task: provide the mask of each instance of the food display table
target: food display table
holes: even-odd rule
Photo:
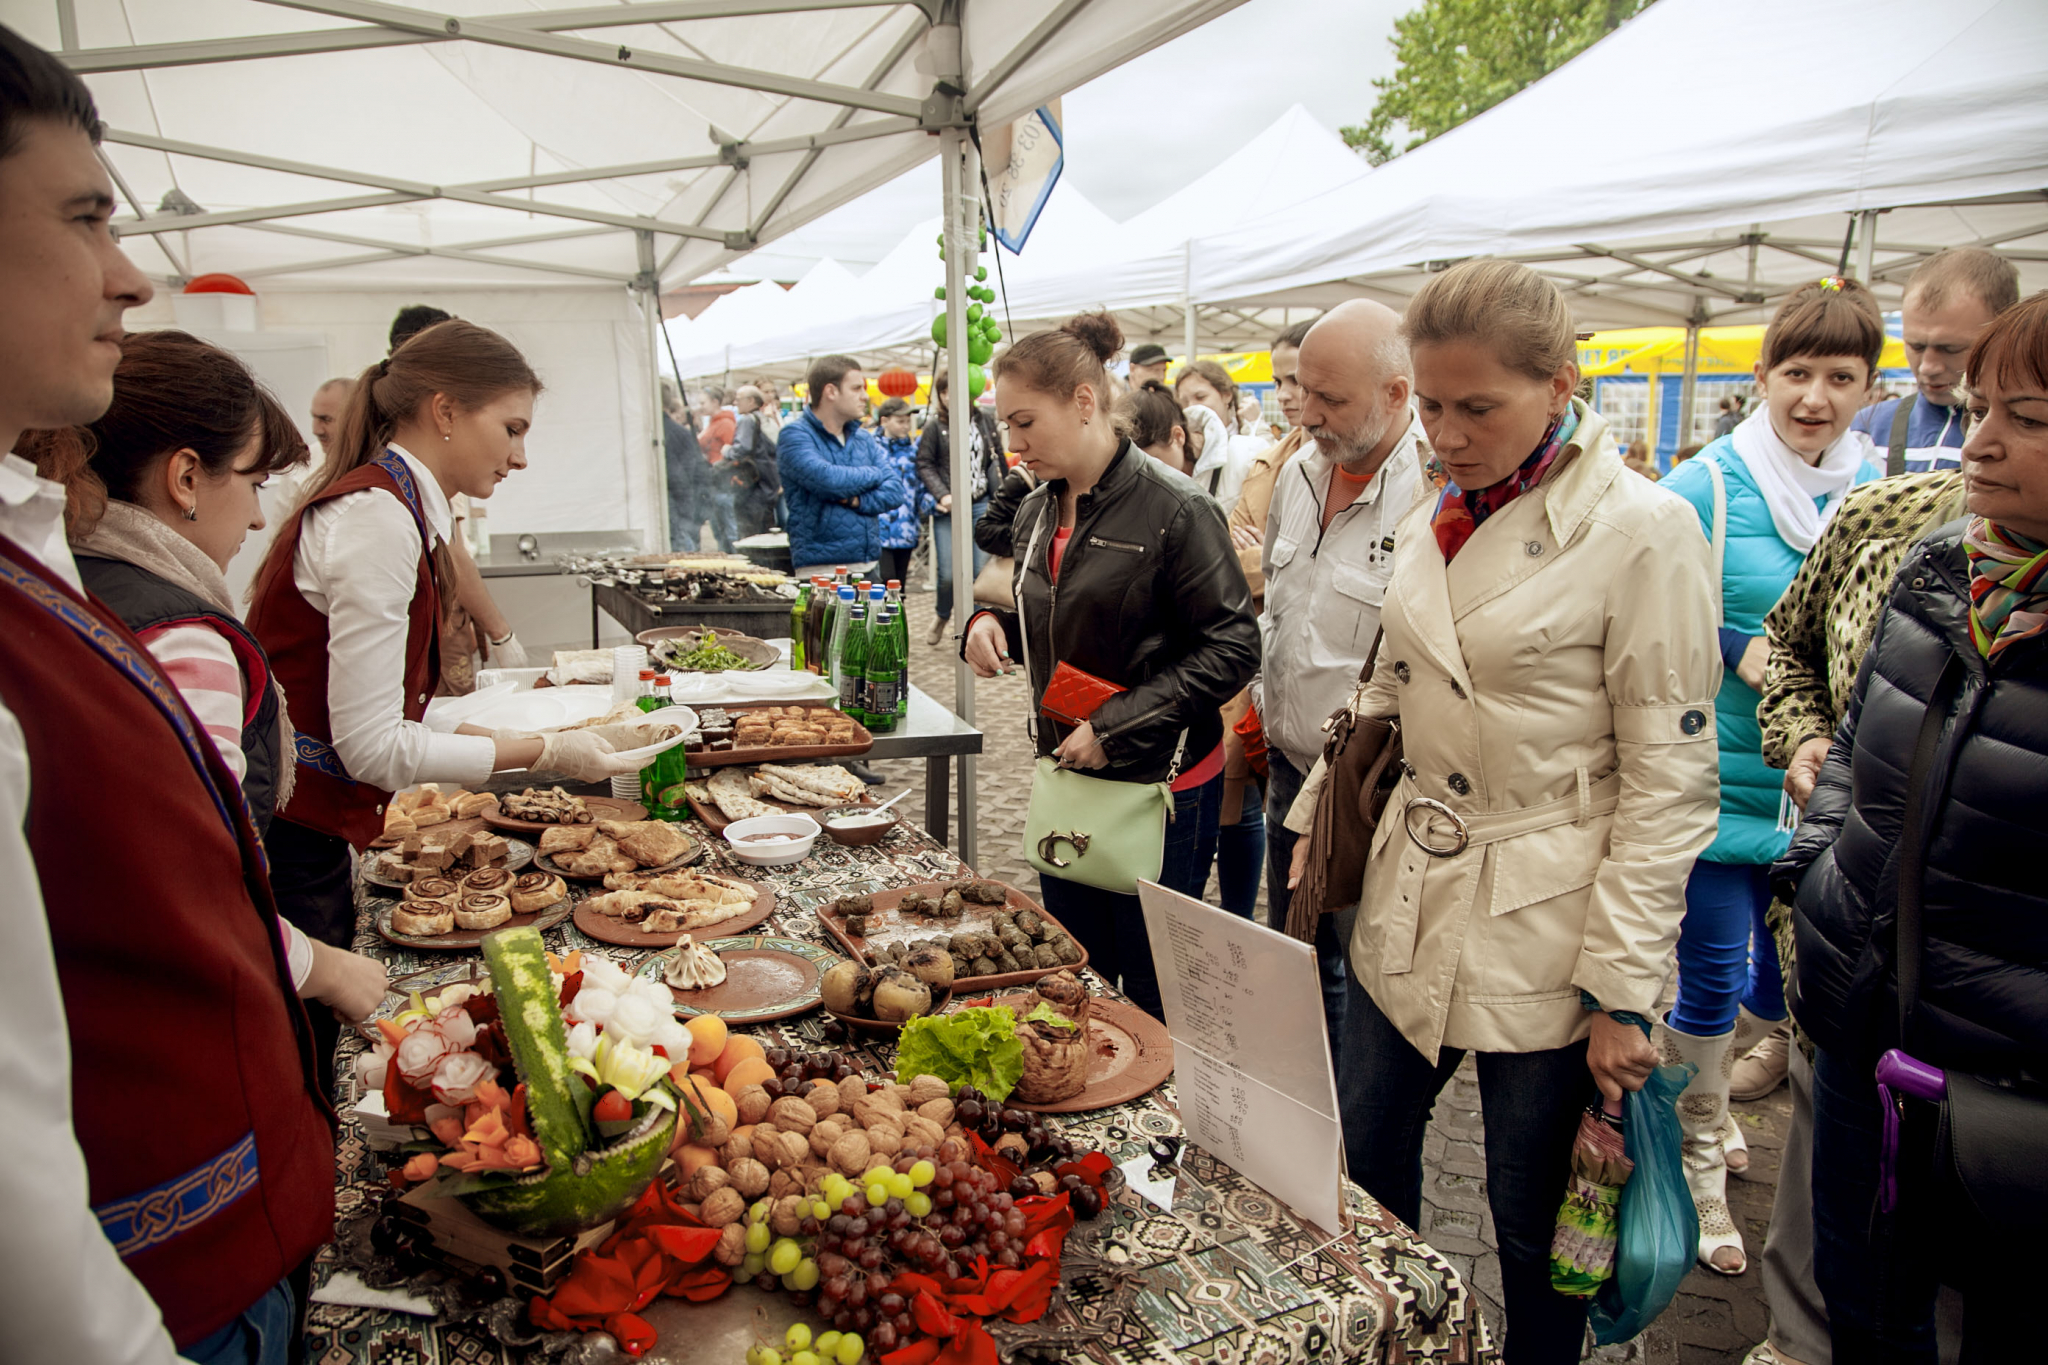
[[[1004,1361],[1173,1362],[1490,1361],[1496,1358],[1474,1297],[1448,1261],[1354,1187],[1347,1186],[1348,1234],[1320,1231],[1200,1149],[1188,1147],[1181,1159],[1173,1213],[1164,1213],[1124,1185],[1098,1219],[1078,1224],[1068,1239],[1060,1291],[1047,1315],[1032,1324],[989,1323]],[[337,1051],[337,1106],[345,1116],[338,1140],[337,1241],[318,1253],[305,1359],[323,1365],[445,1365],[521,1361],[625,1361],[602,1335],[538,1334],[523,1322],[523,1300],[487,1296],[432,1269],[392,1262],[372,1235],[392,1185],[349,1111],[356,1101],[353,1060],[365,1043],[350,1031]],[[813,908],[841,895],[964,875],[963,863],[907,822],[872,848],[845,848],[823,840],[810,858],[783,870],[739,865],[716,839],[704,867],[774,886],[779,900],[775,916],[753,931],[828,943]],[[662,1338],[644,1359],[738,1365],[740,1351],[706,1345],[745,1328],[759,1306],[788,1317],[782,1298],[737,1285],[710,1306],[663,1299],[649,1313]],[[1118,1164],[1143,1156],[1152,1138],[1181,1131],[1171,1080],[1140,1100],[1070,1117],[1065,1134],[1100,1149]],[[359,883],[357,948],[387,961],[397,988],[414,972],[425,986],[480,960],[480,954],[405,950],[380,939],[373,927],[380,888]],[[751,1030],[769,1046],[846,1049],[873,1075],[893,1071],[893,1047],[825,1040],[822,1011]],[[590,950],[631,965],[643,954],[599,944],[566,922],[546,933],[554,951]],[[431,1318],[371,1305],[381,1292],[397,1291],[434,1305]],[[349,1295],[354,1304],[320,1303],[322,1292]],[[1112,993],[1090,972],[1091,991]]]
[[[628,587],[609,582],[593,581],[591,587],[591,620],[592,648],[600,647],[600,611],[611,616],[632,635],[663,626],[706,626],[766,639],[788,636],[790,628],[790,603],[656,602]]]

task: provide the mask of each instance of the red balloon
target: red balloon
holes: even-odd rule
[[[208,273],[194,278],[185,285],[182,292],[189,294],[222,293],[254,296],[255,291],[245,282],[232,274],[222,273]]]
[[[902,368],[893,368],[884,371],[876,378],[876,385],[880,392],[889,397],[908,397],[915,393],[918,387],[918,379],[915,373]]]

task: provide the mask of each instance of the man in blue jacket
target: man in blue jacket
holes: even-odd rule
[[[1965,361],[1979,333],[2020,298],[2017,266],[1994,253],[1976,248],[1952,248],[1935,253],[1919,266],[1907,282],[1902,305],[1902,340],[1916,383],[1916,393],[1868,406],[1853,419],[1852,429],[1865,432],[1886,457],[1878,462],[1889,475],[1959,469],[1965,422],[1962,382]]]
[[[777,443],[777,460],[787,503],[787,528],[795,574],[799,581],[843,567],[857,574],[876,565],[881,551],[881,515],[905,503],[903,488],[874,436],[858,426],[866,395],[866,382],[857,360],[834,354],[814,361],[808,373],[809,408],[781,429]]]

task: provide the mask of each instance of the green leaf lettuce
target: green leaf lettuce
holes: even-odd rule
[[[1015,1035],[1013,1013],[1004,1007],[980,1007],[909,1020],[902,1027],[898,1047],[898,1081],[905,1084],[919,1074],[933,1074],[955,1086],[967,1083],[998,1103],[1007,1097],[1023,1073],[1023,1047]]]

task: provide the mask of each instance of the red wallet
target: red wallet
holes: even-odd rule
[[[1062,661],[1056,667],[1041,698],[1040,711],[1046,717],[1069,727],[1076,727],[1089,719],[1104,701],[1129,689],[1088,673]]]

